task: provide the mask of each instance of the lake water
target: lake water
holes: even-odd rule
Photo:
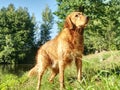
[[[3,65],[1,63],[0,68],[0,72],[8,74],[6,73],[9,73],[14,74],[18,76],[20,76],[24,73],[30,70],[34,65],[28,64],[23,64],[11,65],[12,64],[5,65],[7,64]]]

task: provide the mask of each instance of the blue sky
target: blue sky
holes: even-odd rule
[[[45,8],[47,4],[52,11],[53,12],[57,10],[57,4],[56,0],[0,0],[0,8],[5,7],[7,7],[10,3],[14,4],[15,8],[17,8],[21,6],[22,7],[27,7],[28,9],[28,11],[31,15],[33,12],[36,18],[36,22],[37,21],[41,23],[42,22],[41,15],[42,12]],[[52,35],[51,33],[52,38],[57,34],[55,33],[59,30],[57,30],[57,26],[55,23],[52,30],[51,29],[52,33]],[[55,16],[55,21],[57,19]]]

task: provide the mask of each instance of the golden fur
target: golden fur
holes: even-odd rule
[[[36,63],[35,67],[34,67],[30,70],[29,75],[30,76],[36,73],[38,74],[38,81],[37,90],[41,89],[40,88],[40,87],[42,76],[45,70],[49,67],[50,67],[52,71],[51,75],[49,79],[50,82],[52,82],[54,78],[58,73],[60,74],[59,78],[60,86],[60,90],[62,90],[64,87],[64,70],[66,66],[74,60],[75,60],[76,65],[77,69],[77,77],[78,81],[80,81],[82,76],[82,60],[83,44],[83,30],[86,25],[88,22],[88,17],[87,17],[80,12],[72,12],[72,13],[68,15],[65,21],[63,30],[57,35],[54,39],[47,42],[42,46],[39,48],[36,57]]]

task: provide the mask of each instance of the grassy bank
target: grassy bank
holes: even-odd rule
[[[76,68],[73,64],[65,70],[65,81],[66,89],[64,90],[119,90],[120,88],[120,51],[112,51],[108,52],[105,52],[89,55],[83,57],[83,78],[81,82],[82,83],[77,82],[76,77]],[[27,74],[27,72],[25,73],[21,76],[16,76],[12,74],[2,74],[0,71],[0,90],[35,90],[37,82],[37,78],[35,77],[28,79]],[[46,71],[44,75],[42,81],[42,90],[58,90],[59,86],[59,82],[58,80],[59,74],[55,79],[53,84],[52,84],[48,82],[48,78],[50,73],[50,71]]]

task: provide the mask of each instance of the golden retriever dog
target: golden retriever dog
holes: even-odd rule
[[[77,68],[77,77],[78,81],[80,81],[82,76],[82,61],[83,43],[83,36],[84,28],[88,22],[88,17],[86,16],[81,12],[73,12],[67,16],[65,21],[63,30],[53,39],[47,42],[39,48],[36,57],[36,65],[30,70],[29,75],[30,76],[36,73],[38,74],[38,79],[37,90],[39,90],[40,89],[41,81],[43,74],[48,67],[51,68],[51,75],[49,79],[50,82],[52,82],[55,76],[59,73],[60,90],[63,90],[64,86],[64,73],[65,67],[69,64],[74,60]]]

